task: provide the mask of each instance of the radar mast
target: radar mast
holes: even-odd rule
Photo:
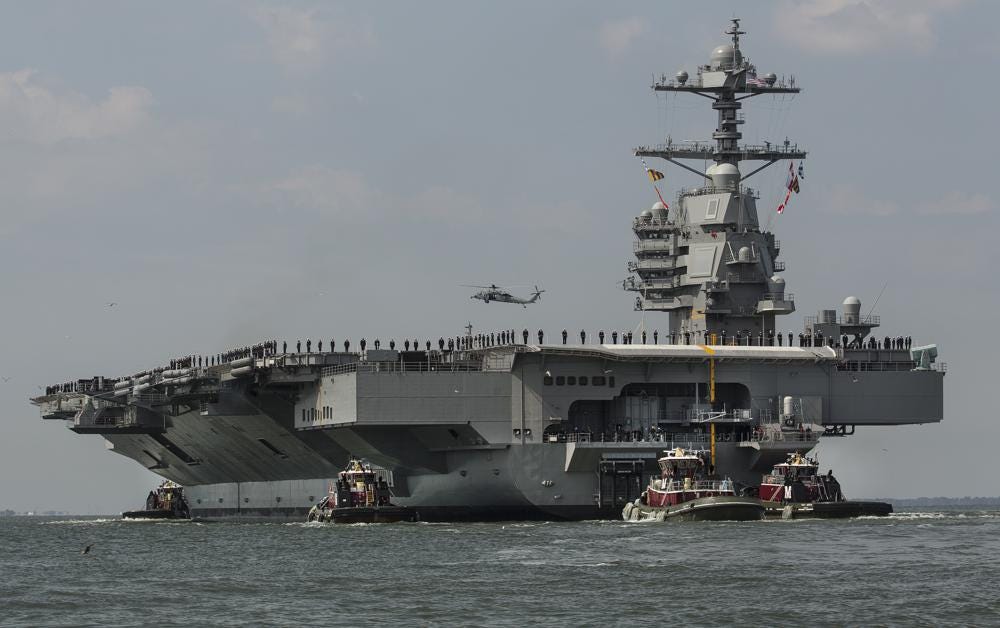
[[[668,212],[660,202],[634,220],[636,260],[627,264],[632,275],[623,282],[624,289],[637,292],[636,309],[670,312],[670,335],[708,341],[710,333],[729,341],[749,343],[749,339],[776,335],[775,316],[794,312],[794,297],[784,291],[783,263],[776,260],[781,246],[772,233],[760,231],[756,205],[757,192],[742,182],[780,160],[804,159],[807,153],[787,140],[779,144],[741,145],[742,101],[763,94],[799,94],[794,77],[785,82],[772,73],[761,75],[740,49],[740,19],[734,18],[725,32],[732,40],[714,49],[707,64],[699,66],[693,79],[683,70],[672,79],[663,76],[651,86],[654,91],[691,93],[710,100],[719,117],[711,142],[676,145],[669,139],[665,144],[636,147],[635,156],[661,158],[704,179],[702,187],[680,190],[676,211]],[[692,160],[714,162],[705,173],[683,162]],[[743,175],[739,167],[742,161],[764,162]]]

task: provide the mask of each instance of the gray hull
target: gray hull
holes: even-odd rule
[[[708,451],[713,447],[705,417],[725,418],[716,428],[715,454],[718,473],[746,486],[756,486],[762,474],[793,451],[806,452],[825,434],[839,434],[856,425],[918,423],[940,420],[942,373],[929,371],[866,372],[864,385],[852,384],[854,396],[841,397],[844,353],[828,348],[719,347],[715,350],[717,390],[735,410],[726,413],[690,410],[703,397],[708,370],[703,349],[686,346],[554,346],[502,347],[469,354],[480,361],[479,370],[385,371],[357,362],[346,372],[324,377],[325,360],[357,357],[338,355],[281,356],[257,360],[250,375],[233,377],[225,368],[204,369],[200,381],[205,398],[180,404],[173,399],[194,397],[200,388],[168,389],[156,405],[136,405],[132,422],[102,423],[92,395],[59,395],[37,400],[47,417],[69,419],[75,432],[100,434],[109,441],[111,449],[186,487],[192,516],[206,518],[302,518],[323,495],[353,453],[384,469],[396,504],[418,510],[422,519],[554,519],[616,518],[625,502],[634,500],[657,469],[655,460],[664,450],[676,447]],[[617,375],[602,386],[558,386],[546,373],[576,373],[588,378],[610,369]],[[786,395],[804,399],[802,416],[781,421],[765,407]]]

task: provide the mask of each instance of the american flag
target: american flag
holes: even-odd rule
[[[754,87],[767,87],[767,83],[765,80],[757,78],[755,75],[749,77],[747,81],[747,86]]]

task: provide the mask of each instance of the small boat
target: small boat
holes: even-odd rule
[[[417,514],[411,509],[390,504],[390,489],[386,479],[369,465],[356,458],[352,458],[344,471],[340,472],[336,481],[332,483],[328,495],[310,509],[307,520],[340,523],[386,523],[417,520]]]
[[[167,479],[148,494],[144,510],[127,511],[122,513],[123,519],[190,519],[190,511],[183,493],[183,487]]]
[[[846,518],[862,516],[888,516],[893,510],[891,503],[871,501],[847,500],[831,470],[825,475],[818,474],[818,460],[797,453],[789,454],[787,461],[775,465],[770,473],[765,475],[758,490],[758,495],[765,505],[768,517],[788,519],[803,518]]]
[[[706,463],[705,452],[689,451],[679,448],[667,452],[657,460],[662,472],[659,478],[651,478],[649,485],[638,499],[625,505],[621,516],[627,521],[665,521],[669,520],[688,521],[745,521],[764,519],[764,506],[758,498],[737,496],[732,480],[712,478],[710,473],[706,473]]]

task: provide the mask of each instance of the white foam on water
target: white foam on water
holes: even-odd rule
[[[44,521],[39,523],[42,525],[95,525],[111,523],[122,523],[128,521],[118,518],[111,519],[107,518],[99,518],[97,519],[72,519],[52,521]],[[138,520],[141,521],[155,521],[153,520]]]

